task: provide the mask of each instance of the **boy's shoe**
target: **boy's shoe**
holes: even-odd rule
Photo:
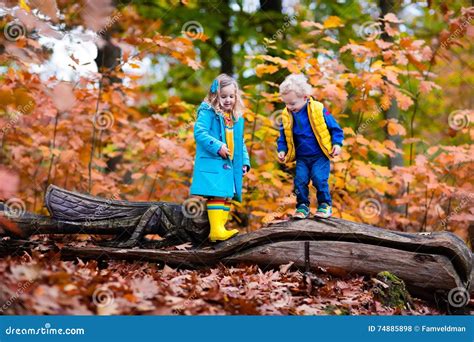
[[[325,218],[329,218],[332,214],[332,208],[329,204],[325,203],[321,203],[323,204],[319,205],[317,211],[315,215],[316,217]]]
[[[301,219],[305,219],[309,217],[310,212],[309,208],[305,205],[300,205],[296,210],[294,216],[294,218]]]

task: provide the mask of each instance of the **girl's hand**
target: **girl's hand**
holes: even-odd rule
[[[334,157],[338,156],[341,152],[341,146],[337,144],[335,145],[334,145],[330,155],[333,157]]]
[[[278,151],[278,156],[279,162],[282,162],[280,163],[284,162],[286,155],[286,153],[282,151],[280,151],[279,153]]]
[[[243,168],[243,175],[245,175],[247,173],[249,169],[247,165],[244,165]]]
[[[230,157],[230,152],[226,144],[223,144],[219,151],[218,152],[218,153],[222,158],[227,159],[229,155]]]

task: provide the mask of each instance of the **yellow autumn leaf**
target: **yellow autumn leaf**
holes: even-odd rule
[[[345,212],[341,212],[341,217],[346,220],[353,221],[351,222],[356,222],[360,220],[356,217]]]
[[[382,60],[378,60],[376,61],[371,65],[371,69],[373,70],[377,70],[382,68],[384,63],[383,62]]]
[[[325,29],[339,27],[343,26],[343,22],[342,21],[339,17],[335,16],[330,16],[324,21],[323,25]]]
[[[28,5],[25,0],[20,0],[19,3],[20,8],[21,8],[29,12],[31,11],[31,9]]]
[[[384,94],[381,98],[380,103],[383,110],[387,110],[391,105],[391,101],[390,97],[386,94]]]
[[[328,42],[336,44],[339,44],[339,41],[331,37],[327,36],[321,39],[327,41],[328,41]]]
[[[287,55],[294,55],[296,54],[292,51],[285,49],[281,50]]]
[[[348,135],[355,136],[356,134],[352,128],[350,127],[343,127],[344,135]]]
[[[269,212],[257,211],[252,211],[251,214],[257,216],[261,216],[263,217],[267,215],[268,213]]]
[[[292,73],[299,73],[301,72],[301,68],[294,62],[290,63],[289,63],[287,67],[288,71],[290,71]]]

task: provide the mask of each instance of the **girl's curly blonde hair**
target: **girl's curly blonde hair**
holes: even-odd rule
[[[235,102],[234,107],[232,112],[235,122],[242,116],[245,109],[241,94],[241,91],[236,80],[230,76],[223,73],[216,77],[217,85],[217,91],[213,93],[210,89],[207,95],[204,100],[207,103],[219,114],[223,115],[223,110],[220,106],[219,102],[219,98],[222,87],[223,88],[230,85],[234,85],[236,93],[235,94]]]
[[[291,74],[286,77],[284,81],[279,86],[280,95],[284,95],[289,93],[289,92],[293,91],[299,96],[312,96],[312,87],[308,82],[306,77],[302,74]]]

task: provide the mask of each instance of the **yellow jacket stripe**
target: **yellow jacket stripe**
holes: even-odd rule
[[[308,117],[314,134],[324,154],[329,158],[332,148],[331,136],[323,116],[323,111],[324,107],[323,104],[310,98],[307,109],[308,111]],[[290,162],[294,161],[296,157],[296,153],[293,135],[293,118],[286,108],[282,111],[282,122],[284,129],[285,137],[288,149],[286,157],[286,162]]]

